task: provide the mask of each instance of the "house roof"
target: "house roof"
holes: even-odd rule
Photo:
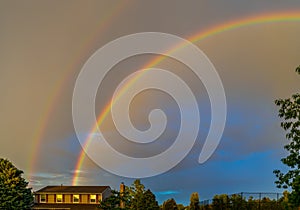
[[[110,187],[108,186],[65,186],[61,185],[63,186],[47,186],[35,192],[38,193],[80,193],[103,193],[106,189],[110,189]]]

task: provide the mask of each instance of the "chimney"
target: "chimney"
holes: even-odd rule
[[[122,199],[123,195],[124,197],[125,190],[125,186],[123,182],[121,182],[120,187],[120,195],[121,199],[120,204],[120,208],[125,208],[125,203]]]

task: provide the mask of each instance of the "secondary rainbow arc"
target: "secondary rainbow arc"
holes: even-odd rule
[[[101,20],[96,28],[96,32],[95,32],[88,36],[88,41],[83,43],[79,46],[80,50],[78,50],[78,54],[76,56],[76,62],[72,63],[65,67],[65,72],[63,72],[63,75],[60,80],[58,80],[49,94],[44,110],[41,114],[39,120],[38,118],[37,127],[34,132],[32,138],[33,151],[30,156],[28,166],[28,171],[30,172],[29,177],[30,182],[34,174],[35,166],[37,163],[38,152],[43,138],[46,132],[49,121],[54,110],[58,103],[59,98],[64,90],[65,85],[69,83],[70,78],[69,76],[74,70],[78,66],[79,66],[82,61],[82,54],[87,54],[87,49],[91,48],[90,44],[94,43],[95,39],[109,27],[111,26],[113,21],[134,1],[130,1],[122,1],[121,3],[113,5],[103,16],[102,20]]]

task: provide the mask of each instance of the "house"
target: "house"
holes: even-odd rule
[[[57,210],[55,209],[64,210],[96,210],[99,202],[107,198],[111,195],[111,188],[108,186],[66,186],[60,185],[62,186],[47,186],[39,190],[34,193],[35,197],[35,203],[33,209],[46,210]]]

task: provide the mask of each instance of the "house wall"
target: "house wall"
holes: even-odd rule
[[[64,197],[64,202],[67,203],[72,203],[72,198],[71,194],[65,194]]]
[[[97,197],[97,201],[96,202],[102,201],[102,194],[97,194],[96,197]]]
[[[35,196],[34,194],[34,201],[35,203],[39,203],[40,201],[40,197],[37,193]]]
[[[96,194],[96,203],[105,199],[111,195],[111,191],[112,190],[108,189],[101,194]],[[90,194],[79,194],[80,196],[80,202],[78,203],[85,204],[90,204]],[[62,194],[63,196],[63,201],[62,203],[72,204],[73,202],[73,194]],[[46,194],[46,203],[52,204],[56,203],[56,194]],[[40,203],[40,194],[35,194],[35,199],[36,203]],[[59,194],[61,193],[56,193]]]
[[[47,203],[55,203],[55,195],[53,194],[48,194],[47,198],[48,196]]]
[[[89,204],[90,202],[90,194],[79,194],[80,196],[80,201],[79,203]],[[73,203],[73,194],[62,194],[63,196],[63,203]],[[47,194],[46,197],[46,203],[56,203],[56,198],[55,194]],[[100,194],[96,194],[96,202],[97,204],[99,200],[102,200],[102,195]],[[40,196],[41,195],[37,194],[35,196],[35,201],[36,203],[40,203]]]
[[[89,203],[88,196],[87,194],[83,194],[82,196],[81,194],[81,203]]]

